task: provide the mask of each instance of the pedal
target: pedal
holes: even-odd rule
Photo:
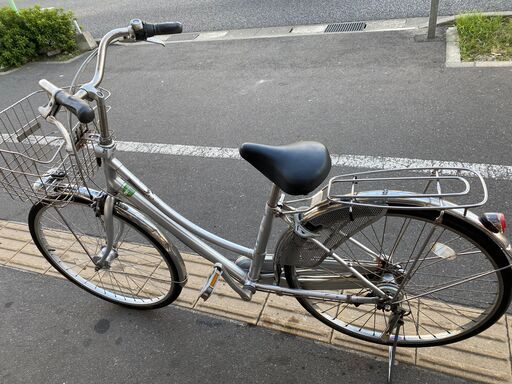
[[[201,298],[205,301],[210,297],[220,278],[222,274],[222,269],[220,265],[215,264],[212,272],[206,281],[203,287],[200,292],[200,298]]]

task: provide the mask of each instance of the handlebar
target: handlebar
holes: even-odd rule
[[[48,81],[48,80],[43,79],[39,81],[39,85],[49,94],[51,95],[57,105],[63,106],[76,116],[81,123],[87,124],[93,121],[95,116],[94,111],[87,103],[71,95],[65,91]]]
[[[142,41],[157,35],[174,34],[182,33],[182,24],[178,22],[150,23],[146,23],[138,19],[132,19],[129,27],[115,29],[104,35],[99,44],[98,48],[89,59],[97,55],[96,67],[94,75],[91,81],[81,86],[73,96],[44,79],[39,82],[40,86],[50,94],[57,105],[62,105],[75,115],[81,123],[90,123],[94,118],[94,110],[86,103],[81,99],[88,98],[94,98],[93,95],[98,96],[97,88],[102,81],[104,72],[107,48],[112,42],[122,38],[133,41]],[[105,119],[100,119],[101,131],[108,131]],[[100,114],[101,116],[101,108],[98,104]]]
[[[96,70],[93,79],[88,83],[83,85],[79,91],[74,95],[80,98],[84,98],[87,94],[87,89],[96,88],[101,82],[103,78],[107,48],[115,40],[123,38],[134,41],[142,41],[157,35],[168,34],[176,34],[182,32],[182,24],[178,22],[171,22],[157,23],[153,24],[144,22],[139,19],[132,19],[129,27],[115,29],[104,35],[99,44],[97,52]]]

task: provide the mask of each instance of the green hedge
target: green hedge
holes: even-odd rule
[[[72,22],[74,13],[60,9],[42,9],[38,6],[21,9],[18,14],[8,7],[0,8],[0,67],[17,67],[53,51],[59,51],[63,53],[71,53],[77,50],[74,28]]]

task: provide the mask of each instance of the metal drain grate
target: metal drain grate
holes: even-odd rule
[[[329,24],[326,28],[324,32],[328,33],[331,32],[344,32],[361,31],[365,29],[366,27],[366,23],[364,22],[347,22],[345,23],[339,23]]]

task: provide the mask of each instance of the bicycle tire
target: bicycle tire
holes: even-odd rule
[[[101,223],[101,219],[96,216],[89,199],[75,196],[61,205],[38,203],[31,208],[28,221],[32,239],[41,253],[54,268],[74,284],[97,297],[122,306],[138,309],[155,309],[171,304],[180,294],[183,287],[179,283],[178,270],[172,259],[160,242],[144,229],[120,215],[116,206],[113,213],[116,230],[122,222],[126,229],[123,240],[118,241],[117,256],[113,259],[109,269],[102,269],[94,272],[94,263],[91,259],[91,248],[95,248],[94,255],[98,254],[98,248],[105,237],[101,225],[94,228],[79,226],[70,229],[68,223],[63,219],[82,213],[89,223]],[[46,221],[53,221],[57,217],[62,218],[60,228],[56,228],[57,222],[47,226]],[[50,218],[48,211],[58,209],[60,213]],[[129,233],[132,241],[126,241]],[[78,208],[77,212],[71,212],[73,208]],[[77,235],[77,227],[82,231]]]
[[[393,210],[391,206],[380,220],[380,227],[374,222],[352,236],[365,239],[361,234],[364,230],[375,232],[376,228],[386,228],[386,224],[382,225],[382,220],[398,219],[411,222],[415,221],[439,228],[442,234],[448,232],[473,245],[478,251],[470,250],[453,254],[450,250],[457,244],[445,244],[437,240],[431,246],[427,245],[428,252],[422,258],[429,261],[433,275],[429,278],[439,281],[444,275],[434,275],[434,268],[448,271],[452,275],[458,270],[449,263],[459,260],[460,270],[479,270],[483,268],[473,262],[478,254],[484,256],[477,260],[482,265],[486,262],[494,268],[494,272],[480,278],[418,298],[407,302],[412,312],[416,312],[416,318],[404,317],[405,323],[399,336],[397,345],[404,347],[426,347],[442,345],[460,341],[478,334],[491,326],[506,312],[511,300],[512,271],[506,252],[481,229],[452,214],[445,213],[441,224],[435,223],[440,212],[433,210]],[[329,302],[320,302],[306,298],[297,297],[298,301],[311,315],[337,331],[373,343],[388,345],[393,344],[393,338],[382,337],[386,321],[385,310],[381,316],[374,304],[358,306],[342,303],[334,310],[324,309]],[[312,269],[302,268],[285,264],[284,269],[287,282],[290,287],[298,289],[306,285]],[[494,284],[495,292],[486,293],[492,300],[485,309],[476,307],[485,305],[475,300],[470,304],[462,299],[465,294],[470,295],[477,285],[473,284],[469,287],[471,282],[490,286]],[[411,291],[407,285],[404,289],[404,298],[416,296],[414,290],[421,286],[411,284]],[[454,297],[441,302],[440,295],[451,291],[455,292]],[[322,265],[327,265],[326,259],[316,269],[315,277],[322,276]],[[447,255],[433,253],[437,249],[441,249],[444,244]],[[441,329],[441,323],[456,329],[442,329],[440,333],[436,333],[435,329]],[[356,319],[366,307],[368,316]],[[456,323],[458,317],[467,319],[464,325]],[[358,289],[358,295],[372,295],[367,291]],[[339,289],[338,293],[357,293]],[[345,241],[340,247],[348,247]],[[323,272],[323,276],[329,278],[328,273]],[[382,244],[386,236],[382,235]],[[443,264],[434,267],[434,263]],[[331,279],[333,268],[331,263]],[[419,273],[415,272],[413,277]]]

